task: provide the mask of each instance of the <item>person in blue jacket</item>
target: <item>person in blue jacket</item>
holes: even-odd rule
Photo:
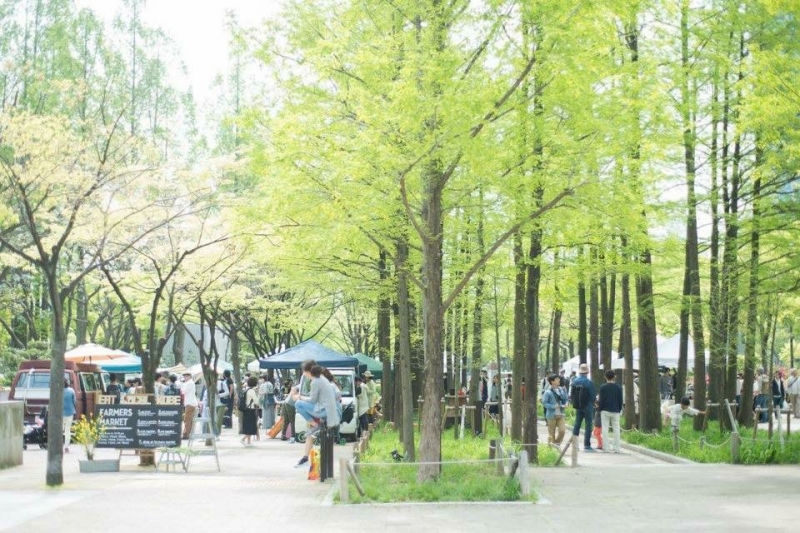
[[[570,400],[576,411],[576,416],[573,428],[573,436],[579,436],[581,425],[585,425],[584,434],[584,450],[588,452],[593,452],[594,450],[591,446],[591,442],[594,408],[594,404],[596,397],[596,390],[593,382],[588,378],[589,368],[587,364],[584,363],[579,366],[579,376],[572,382]]]

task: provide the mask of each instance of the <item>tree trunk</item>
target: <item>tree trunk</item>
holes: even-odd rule
[[[394,410],[394,389],[391,368],[391,304],[390,300],[383,291],[383,287],[387,282],[390,276],[388,268],[386,251],[381,250],[379,254],[378,269],[381,282],[382,294],[378,301],[377,332],[378,349],[379,359],[383,365],[383,376],[381,386],[384,397],[382,404],[386,421],[395,421]]]
[[[485,280],[485,268],[481,267],[477,273],[475,284],[475,298],[473,314],[472,367],[472,375],[470,383],[470,389],[473,393],[473,405],[485,407],[481,402],[479,383],[481,369],[483,365],[483,315]],[[484,217],[481,209],[478,214],[478,219],[476,237],[476,257],[482,257],[485,253],[484,230]],[[483,433],[482,421],[482,413],[478,413],[474,418],[477,427],[472,428],[477,435]],[[478,194],[479,198],[479,205],[483,205],[483,190],[479,188]]]
[[[626,429],[631,429],[636,423],[636,418],[634,398],[635,397],[634,388],[632,341],[632,331],[630,297],[629,275],[626,268],[622,276],[621,288],[622,292],[622,320],[620,334],[620,352],[624,358],[625,362],[625,368],[623,376],[624,398],[624,413]],[[628,261],[627,238],[623,236],[621,242],[626,264]]]
[[[563,312],[560,306],[561,304],[560,299],[557,295],[553,318],[551,351],[552,355],[552,373],[557,375],[559,373],[561,361],[560,354],[561,321]],[[558,296],[558,288],[556,284],[556,293]]]
[[[705,410],[706,400],[706,376],[705,349],[700,289],[697,223],[697,202],[695,188],[696,160],[695,162],[696,142],[694,118],[696,114],[694,97],[689,86],[689,76],[691,68],[689,53],[689,0],[683,0],[681,11],[681,44],[682,56],[681,109],[683,133],[684,160],[687,188],[686,243],[685,250],[689,284],[689,312],[691,320],[694,345],[694,407],[700,410]],[[702,430],[704,422],[703,417],[696,417],[694,421],[695,430]],[[712,398],[712,402],[719,399]]]
[[[76,345],[84,345],[87,341],[88,319],[88,296],[87,296],[85,280],[81,280],[76,287],[76,327],[75,331],[76,335]]]
[[[690,301],[690,286],[688,257],[684,254],[684,275],[682,293],[681,306],[679,318],[680,327],[679,334],[679,350],[677,375],[677,387],[675,393],[676,400],[679,401],[686,395],[686,387],[688,372],[688,345],[690,321],[690,313],[689,309]]]
[[[185,344],[186,333],[183,321],[178,320],[175,325],[175,330],[173,336],[172,352],[174,357],[174,364],[176,365],[184,363]]]
[[[636,292],[637,301],[640,359],[639,396],[639,428],[645,432],[661,429],[660,401],[658,383],[658,368],[655,313],[653,302],[653,287],[651,275],[652,267],[650,252],[646,249],[641,256],[641,272],[637,275]]]
[[[524,406],[524,413],[525,418],[523,444],[527,449],[530,462],[534,463],[538,461],[538,428],[537,413],[538,402],[539,332],[540,328],[539,317],[539,295],[541,275],[542,231],[538,226],[531,234],[531,240],[528,259],[525,309],[526,321],[526,370]],[[539,187],[536,192],[536,201],[539,206],[544,191]]]
[[[443,316],[442,287],[442,248],[443,236],[441,163],[433,160],[426,172],[423,204],[424,226],[425,234],[421,235],[422,239],[423,306],[425,370],[424,399],[421,421],[420,458],[423,463],[435,463],[441,461],[441,432],[442,414],[440,401],[443,396],[442,327]],[[439,464],[420,464],[417,477],[419,482],[429,481],[438,478],[441,468]]]
[[[397,240],[396,245],[398,292],[399,352],[399,374],[402,409],[402,425],[400,429],[404,451],[409,461],[415,461],[414,422],[414,399],[411,378],[412,373],[411,366],[411,336],[407,269],[408,246],[405,240]]]
[[[749,266],[749,279],[747,328],[745,339],[745,356],[744,383],[741,398],[741,403],[738,415],[738,423],[743,426],[750,426],[754,424],[753,411],[749,406],[753,406],[753,384],[755,375],[756,357],[755,350],[757,331],[759,289],[758,285],[759,267],[760,224],[759,220],[760,214],[760,197],[761,181],[757,174],[753,188],[753,212],[751,236],[750,235],[751,251]]]
[[[52,336],[48,417],[48,425],[46,482],[47,486],[59,486],[63,484],[63,456],[64,448],[70,443],[64,443],[63,426],[64,384],[63,376],[65,369],[65,356],[67,337],[63,322],[63,312],[61,295],[58,286],[58,276],[54,266],[47,265],[41,269],[47,283],[47,288],[51,305],[51,332]]]
[[[580,363],[587,363],[587,357],[588,345],[587,336],[587,324],[586,305],[587,307],[586,296],[585,277],[582,272],[579,279],[578,288],[578,355]],[[578,251],[578,263],[584,254],[582,246]]]
[[[612,368],[611,355],[613,344],[613,329],[614,325],[613,298],[613,281],[612,284],[612,291],[609,295],[607,276],[605,266],[605,259],[603,256],[603,270],[600,279],[600,362],[602,363],[604,371]],[[604,380],[601,372],[598,372],[598,383],[602,384]]]
[[[517,234],[514,239],[514,259],[516,275],[515,280],[514,323],[513,355],[512,366],[512,383],[513,387],[511,397],[511,438],[517,440],[522,440],[522,403],[521,396],[518,392],[520,384],[525,373],[525,269],[525,262],[523,257],[521,236]]]
[[[598,267],[597,254],[597,249],[593,247],[592,254],[592,271],[589,290],[589,363],[592,379],[598,388],[602,381],[600,369],[599,346],[600,342],[599,333],[599,326],[598,277],[595,269]]]

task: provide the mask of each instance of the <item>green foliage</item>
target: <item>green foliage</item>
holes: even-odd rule
[[[21,362],[26,360],[49,359],[50,355],[47,342],[31,341],[27,347],[21,349],[9,347],[0,348],[0,386],[6,385],[10,385]]]
[[[521,497],[518,480],[497,474],[497,466],[493,463],[475,463],[443,464],[440,477],[434,481],[418,483],[416,479],[417,467],[414,463],[394,463],[391,451],[399,448],[397,432],[383,425],[373,435],[367,452],[362,459],[359,478],[366,493],[365,497],[360,496],[351,481],[350,498],[355,503],[378,502],[397,502],[420,501],[425,502],[448,501],[519,501]],[[488,439],[469,437],[455,441],[452,430],[443,434],[442,461],[455,461],[484,460],[488,458]]]
[[[667,427],[659,433],[648,434],[637,431],[623,432],[623,438],[630,443],[702,463],[731,463],[730,432],[720,433],[719,426],[709,427],[704,433],[692,430],[692,419],[682,420],[678,452],[674,452],[671,428]],[[776,433],[770,441],[766,430],[759,430],[754,441],[751,430],[743,428],[740,447],[740,464],[751,465],[778,464],[800,464],[800,434],[794,433],[785,439],[783,449]]]

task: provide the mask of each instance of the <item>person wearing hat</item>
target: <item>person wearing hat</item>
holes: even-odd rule
[[[369,423],[374,423],[374,415],[375,411],[374,408],[377,402],[377,393],[376,386],[373,380],[373,374],[368,370],[362,374],[367,392],[368,404],[368,419]]]
[[[771,392],[771,384],[770,379],[764,368],[760,368],[754,383],[755,395],[755,407],[763,410],[757,413],[757,419],[759,423],[766,423],[769,417],[767,407],[768,398]]]
[[[181,385],[181,394],[183,397],[184,413],[182,439],[189,439],[193,431],[193,426],[198,404],[198,400],[196,392],[196,386],[191,373],[187,371],[183,373],[183,382]]]
[[[581,425],[585,425],[584,432],[584,451],[593,452],[594,450],[591,446],[591,440],[594,409],[594,404],[596,397],[596,391],[593,382],[588,378],[589,368],[587,364],[583,363],[579,366],[579,376],[573,381],[570,396],[570,401],[577,412],[573,429],[573,436],[579,436]]]

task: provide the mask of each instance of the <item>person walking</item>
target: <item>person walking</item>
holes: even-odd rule
[[[755,407],[762,409],[761,411],[756,413],[758,422],[761,423],[766,423],[768,420],[768,415],[767,404],[770,393],[770,380],[767,374],[763,368],[761,368],[757,377],[756,378],[754,388],[756,388],[757,394],[755,398]]]
[[[548,444],[561,445],[565,434],[565,425],[564,412],[567,402],[567,396],[564,388],[560,387],[560,377],[552,373],[547,379],[549,387],[544,393],[542,397],[542,403],[545,409],[545,417],[548,430]]]
[[[257,419],[258,396],[256,389],[258,381],[256,377],[252,376],[247,379],[246,388],[243,392],[244,396],[244,405],[239,405],[239,414],[242,418],[242,437],[240,441],[244,446],[248,447],[252,445],[251,438],[258,434]]]
[[[75,391],[70,385],[69,380],[64,379],[63,409],[63,423],[64,445],[64,453],[69,453],[69,446],[71,442],[71,428],[74,417],[77,413],[76,404],[76,396]]]
[[[606,383],[601,386],[599,392],[599,406],[602,428],[601,432],[604,450],[607,453],[612,453],[612,448],[611,443],[608,438],[609,427],[613,426],[614,435],[613,452],[620,453],[620,416],[623,406],[623,392],[621,387],[615,381],[616,376],[613,370],[607,370],[605,373]]]
[[[276,403],[275,396],[275,386],[266,374],[262,376],[263,380],[259,388],[259,400],[262,411],[262,428],[268,431],[275,423],[275,407]]]
[[[296,438],[295,417],[296,411],[294,405],[294,385],[292,379],[286,379],[283,385],[283,402],[281,405],[281,416],[283,419],[283,429],[281,432],[281,440],[286,441],[290,439],[292,443]]]
[[[800,379],[798,379],[798,369],[792,369],[786,387],[786,391],[791,408],[795,419],[800,418]]]
[[[181,386],[181,393],[183,397],[184,413],[182,439],[189,439],[193,432],[194,424],[194,420],[196,415],[198,404],[198,400],[196,392],[196,385],[193,379],[191,372],[184,372],[183,377],[183,382]]]
[[[366,387],[361,377],[356,376],[355,379],[355,391],[357,408],[358,424],[358,429],[357,438],[360,439],[362,432],[366,431],[368,427],[368,416],[369,402]]]
[[[591,452],[595,452],[591,445],[594,404],[596,393],[594,383],[588,378],[589,368],[587,364],[584,363],[579,366],[579,376],[572,382],[570,401],[573,407],[576,411],[576,416],[573,428],[573,436],[579,436],[582,423],[585,425],[584,432],[584,451]]]
[[[773,406],[773,413],[777,419],[780,415],[780,409],[781,409],[786,396],[786,388],[781,371],[775,371],[771,386],[772,386]]]

